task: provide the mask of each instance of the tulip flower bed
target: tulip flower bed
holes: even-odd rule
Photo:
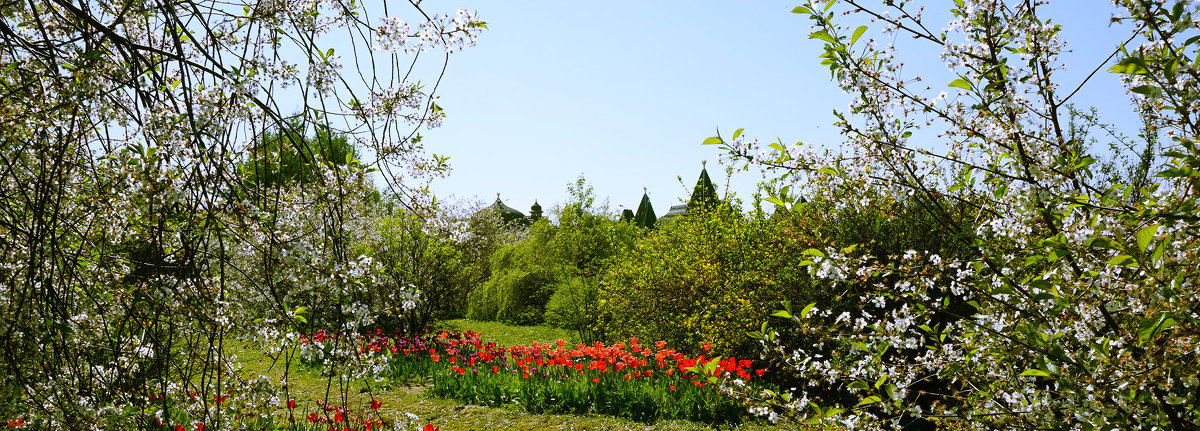
[[[427,394],[488,406],[516,404],[533,413],[605,414],[649,422],[661,419],[684,419],[714,423],[737,423],[747,416],[746,407],[721,391],[724,386],[759,386],[763,369],[753,369],[751,361],[701,355],[690,357],[670,349],[661,341],[642,346],[636,338],[608,345],[602,343],[569,345],[562,339],[552,344],[535,343],[503,348],[482,341],[478,333],[449,331],[406,337],[397,335],[389,336],[377,331],[357,336],[354,352],[364,355],[379,355],[386,358],[385,377],[399,381],[431,379]],[[333,337],[328,334],[318,333],[301,342],[319,346]]]

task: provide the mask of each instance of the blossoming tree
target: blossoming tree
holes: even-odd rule
[[[824,342],[804,346],[782,345],[773,330],[762,334],[766,355],[776,357],[809,383],[789,392],[764,394],[773,402],[760,411],[810,421],[836,421],[855,428],[884,428],[921,422],[961,428],[1193,429],[1200,424],[1200,331],[1200,264],[1196,208],[1200,194],[1197,147],[1200,44],[1197,3],[1118,0],[1116,20],[1132,30],[1127,42],[1095,72],[1120,74],[1146,123],[1141,140],[1119,140],[1110,150],[1098,144],[1094,116],[1072,110],[1070,103],[1078,88],[1060,86],[1061,27],[1042,17],[1039,1],[957,0],[950,8],[948,25],[935,25],[909,1],[887,1],[875,8],[856,0],[813,0],[793,10],[812,19],[811,37],[825,43],[822,62],[853,100],[848,110],[835,114],[847,149],[838,154],[773,143],[767,148],[741,136],[709,138],[738,159],[774,171],[797,188],[813,188],[811,195],[843,196],[846,208],[868,207],[877,196],[909,196],[938,218],[928,228],[953,234],[973,252],[954,258],[914,251],[882,262],[848,244],[828,244],[811,252],[813,272],[836,290],[850,284],[867,285],[859,310],[836,313],[811,307],[778,313]],[[843,23],[847,15],[864,16],[886,33],[932,45],[955,75],[950,82],[929,82],[904,71],[901,51],[864,36],[869,27]],[[813,387],[831,385],[853,398],[848,402],[819,396]],[[946,202],[972,207],[973,219],[949,216]],[[1125,174],[1113,160],[1139,160]]]
[[[349,255],[346,237],[353,225],[355,195],[372,186],[364,173],[377,168],[412,208],[422,208],[421,179],[444,170],[444,159],[425,153],[418,131],[439,125],[443,115],[433,96],[436,85],[422,87],[411,77],[419,52],[437,58],[472,44],[484,25],[472,12],[430,16],[416,0],[403,9],[393,4],[331,0],[288,0],[236,3],[37,0],[0,6],[0,185],[0,336],[3,348],[0,415],[47,429],[146,428],[190,421],[220,428],[231,424],[230,404],[262,407],[280,400],[274,391],[247,392],[261,385],[238,380],[236,358],[226,357],[223,343],[229,334],[283,329],[296,320],[298,306],[278,286],[288,283],[323,286],[345,301],[343,316],[367,318],[352,301],[354,288],[372,277],[371,263]],[[321,169],[306,190],[246,186],[238,172],[250,157],[279,157],[281,152],[260,151],[264,136],[284,127],[284,117],[295,114],[298,122],[347,138],[372,159],[325,167],[309,146],[289,143]],[[249,316],[236,301],[249,297],[272,305]]]

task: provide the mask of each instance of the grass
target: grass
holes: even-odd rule
[[[463,331],[469,330],[481,334],[484,341],[496,342],[500,346],[530,345],[534,340],[543,343],[552,343],[561,338],[573,345],[580,342],[577,332],[546,326],[513,326],[497,322],[487,322],[462,319],[456,319],[443,322],[449,329],[457,329]]]
[[[344,400],[347,405],[362,410],[373,398],[383,402],[380,412],[385,418],[400,418],[406,413],[416,414],[420,419],[420,424],[430,423],[445,431],[470,430],[699,430],[715,429],[712,425],[684,420],[663,420],[650,425],[626,419],[600,415],[528,414],[521,406],[483,407],[425,395],[423,385],[406,386],[383,384],[372,381],[353,381],[344,386],[347,390],[339,391],[339,382],[320,376],[319,371],[293,364],[288,378],[290,398],[297,400],[297,413],[312,409],[316,399]],[[482,333],[487,340],[503,345],[528,344],[534,341],[549,343],[561,338],[574,343],[578,338],[571,332],[555,328],[511,326],[492,322],[478,322],[467,320],[452,320],[443,323],[451,329],[468,330]],[[243,365],[241,373],[248,378],[266,376],[277,382],[282,380],[282,364],[276,364],[252,343],[233,341],[226,344],[230,354],[237,354]],[[768,425],[751,423],[732,428],[720,428],[751,431],[779,429]]]

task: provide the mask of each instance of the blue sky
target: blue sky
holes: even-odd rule
[[[767,0],[750,2],[616,1],[592,2],[463,0],[466,4],[426,3],[425,8],[449,11],[459,7],[474,8],[489,25],[476,46],[454,54],[437,95],[448,116],[440,129],[423,132],[427,149],[450,157],[453,173],[431,186],[439,198],[472,199],[490,203],[499,192],[507,205],[526,211],[536,198],[547,209],[567,199],[566,186],[582,174],[594,188],[599,201],[608,200],[611,210],[636,207],[645,186],[659,215],[688,194],[676,177],[691,187],[704,160],[723,194],[726,175],[718,164],[719,148],[699,144],[719,127],[724,135],[743,127],[749,137],[826,146],[838,142],[831,111],[844,108],[850,100],[830,81],[828,70],[819,64],[820,43],[808,38],[808,19],[789,12],[798,2]],[[1042,10],[1060,24],[1073,52],[1062,56],[1068,66],[1063,86],[1073,88],[1128,35],[1125,29],[1108,27],[1112,11],[1106,0],[1057,1]],[[1130,135],[1137,135],[1137,122],[1115,76],[1102,71],[1073,101],[1083,106],[1097,105],[1106,121],[1115,123]],[[752,171],[734,175],[730,188],[748,203],[759,179]],[[948,75],[935,56],[908,62],[928,69],[934,81]]]

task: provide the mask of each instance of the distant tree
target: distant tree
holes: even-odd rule
[[[319,122],[311,128],[302,117],[291,117],[278,127],[270,129],[261,139],[251,146],[248,159],[242,166],[243,177],[251,187],[269,188],[276,185],[285,185],[293,183],[309,183],[315,180],[320,168],[319,164],[342,165],[358,160],[359,154],[346,135],[334,132],[328,125]]]

